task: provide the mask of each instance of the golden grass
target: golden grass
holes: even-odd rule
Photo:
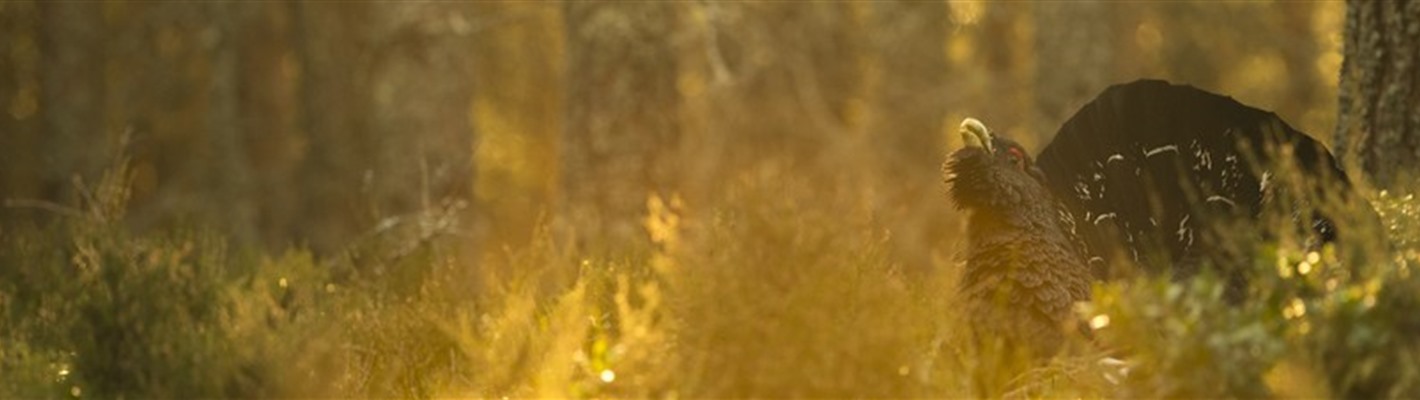
[[[1210,274],[1182,284],[1150,278],[1097,285],[1094,302],[1080,308],[1081,317],[1093,323],[1095,340],[1075,337],[1068,353],[1024,369],[1008,369],[996,349],[973,347],[954,288],[959,265],[948,256],[929,268],[909,268],[895,255],[893,234],[853,190],[823,190],[790,171],[767,169],[752,173],[725,187],[723,199],[693,211],[677,200],[648,195],[647,240],[624,254],[579,254],[542,229],[532,243],[468,257],[455,239],[431,240],[411,255],[374,268],[318,259],[299,250],[272,257],[230,251],[212,235],[179,232],[159,237],[133,237],[114,225],[122,191],[114,188],[82,209],[96,217],[66,219],[52,227],[5,230],[0,292],[0,397],[445,397],[509,398],[980,397],[1233,397],[1415,394],[1420,361],[1413,337],[1417,282],[1408,268],[1420,261],[1413,239],[1420,231],[1415,198],[1385,193],[1375,201],[1393,241],[1371,238],[1368,248],[1394,247],[1394,254],[1362,269],[1343,268],[1346,252],[1279,244],[1257,251],[1253,297],[1241,306],[1220,301],[1222,283]],[[122,185],[122,169],[106,185]]]

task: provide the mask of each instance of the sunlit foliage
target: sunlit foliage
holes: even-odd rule
[[[888,253],[889,235],[848,190],[817,192],[793,181],[799,172],[768,165],[739,178],[712,209],[691,215],[678,200],[651,195],[643,227],[652,247],[623,256],[585,258],[556,240],[544,228],[528,246],[505,248],[478,261],[489,275],[471,278],[448,266],[469,262],[439,249],[453,242],[436,240],[396,263],[426,271],[405,285],[388,285],[351,266],[327,265],[300,251],[274,258],[231,253],[218,237],[194,231],[135,236],[114,228],[128,172],[120,163],[73,215],[49,227],[5,232],[1,374],[0,395],[28,397],[177,396],[196,393],[243,397],[302,396],[439,397],[887,397],[1034,396],[1205,397],[1288,395],[1404,395],[1412,392],[1420,362],[1413,337],[1416,280],[1408,269],[1420,260],[1408,238],[1393,241],[1396,256],[1361,268],[1347,268],[1334,248],[1275,247],[1258,253],[1250,301],[1237,305],[1222,300],[1222,281],[1209,274],[1188,282],[1149,279],[1102,284],[1079,310],[1094,339],[1076,338],[1073,349],[1049,362],[1004,376],[992,370],[992,349],[971,347],[952,287],[959,266],[949,261],[930,272],[907,270]],[[1394,238],[1412,237],[1418,223],[1415,198],[1384,193],[1375,201]]]
[[[667,2],[654,12],[550,2],[104,2],[0,1],[0,238],[0,398],[368,398],[1115,397],[1413,397],[1420,392],[1420,298],[1420,204],[1406,187],[1372,194],[1390,237],[1364,237],[1356,248],[1317,247],[1287,236],[1253,252],[1248,302],[1222,302],[1216,276],[1178,283],[1154,276],[1099,284],[1077,312],[1091,334],[1071,337],[1064,354],[1035,363],[1012,359],[1004,349],[976,345],[956,292],[964,218],[946,202],[938,168],[963,116],[982,117],[1036,150],[1073,109],[1109,84],[1148,76],[1197,85],[1266,108],[1325,141],[1334,121],[1344,4],[1241,2],[1206,4],[1128,2],[1069,8],[1018,2]],[[606,220],[572,218],[574,210],[618,207]]]

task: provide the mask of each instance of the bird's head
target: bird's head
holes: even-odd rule
[[[1044,183],[1044,175],[1021,145],[1006,137],[994,134],[981,122],[973,118],[967,118],[961,123],[959,131],[965,145],[950,156],[945,167],[946,179],[949,185],[951,198],[961,208],[977,210],[1004,209],[1011,208],[1052,198]]]

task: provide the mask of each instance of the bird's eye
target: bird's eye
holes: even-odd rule
[[[1008,161],[1015,165],[1015,166],[1019,168],[1024,169],[1024,161],[1025,157],[1019,148],[1014,147],[1010,147],[1008,150]]]

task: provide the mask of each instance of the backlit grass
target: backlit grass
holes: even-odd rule
[[[469,252],[459,236],[381,244],[401,250],[399,258],[317,257],[298,249],[272,254],[228,248],[220,237],[196,231],[133,236],[119,226],[128,172],[120,166],[98,187],[93,198],[47,226],[5,227],[0,238],[0,397],[319,397],[640,398],[1065,396],[1118,397],[1406,396],[1420,393],[1416,278],[1410,269],[1420,261],[1420,203],[1409,194],[1379,193],[1374,200],[1392,239],[1366,238],[1362,259],[1331,247],[1312,249],[1284,240],[1257,251],[1249,301],[1237,306],[1221,301],[1222,283],[1209,274],[1182,284],[1147,278],[1097,285],[1094,302],[1079,308],[1094,338],[1075,337],[1068,354],[1020,369],[1005,369],[994,349],[973,347],[953,285],[961,265],[952,253],[923,269],[895,256],[893,233],[858,191],[817,187],[792,169],[754,168],[726,186],[720,199],[693,209],[674,196],[647,195],[646,238],[619,251],[585,255],[556,239],[549,221],[528,245]]]

